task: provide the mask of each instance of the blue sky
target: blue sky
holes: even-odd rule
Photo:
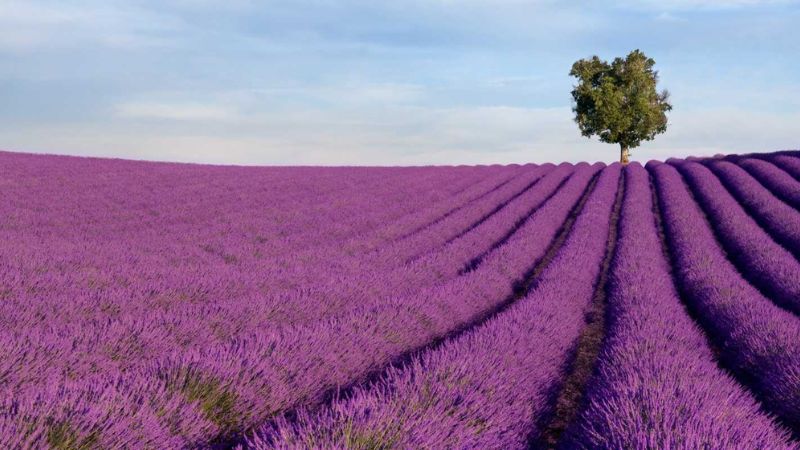
[[[240,164],[438,164],[616,160],[618,148],[581,137],[572,119],[569,94],[573,80],[567,75],[573,61],[594,54],[611,59],[638,47],[657,61],[661,86],[671,90],[674,107],[667,133],[633,151],[634,159],[800,148],[800,1],[716,0],[607,1],[443,0],[143,1],[88,0],[70,1],[0,0],[0,148],[9,150],[161,160]]]

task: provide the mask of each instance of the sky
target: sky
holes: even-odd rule
[[[573,121],[570,91],[575,81],[568,74],[573,61],[595,55],[608,60],[637,48],[655,59],[660,88],[669,89],[673,105],[667,132],[633,150],[633,159],[643,161],[695,155],[773,151],[800,147],[800,1],[717,0],[565,1],[535,0],[355,0],[227,1],[0,0],[0,150],[169,161],[257,165],[394,165],[604,161],[618,160],[618,147],[582,137]]]

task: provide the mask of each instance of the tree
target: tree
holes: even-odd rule
[[[667,128],[666,112],[671,110],[668,91],[657,92],[658,73],[652,69],[656,62],[637,49],[628,54],[626,58],[615,58],[611,64],[594,56],[589,59],[582,59],[573,64],[569,75],[578,78],[578,83],[571,92],[574,102],[573,109],[576,121],[583,136],[590,137],[596,134],[602,142],[620,144],[620,162],[627,164],[629,160],[630,150],[640,145],[642,141],[654,140],[655,135],[665,132]]]

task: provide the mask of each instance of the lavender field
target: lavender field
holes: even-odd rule
[[[141,162],[0,152],[0,449],[236,448],[461,449],[567,448],[592,449],[800,449],[800,151],[633,163],[382,168],[244,167]]]

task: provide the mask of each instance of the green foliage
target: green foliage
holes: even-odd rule
[[[610,64],[595,56],[575,62],[569,74],[579,80],[572,92],[574,104],[575,119],[583,136],[590,137],[596,134],[602,142],[620,144],[625,160],[627,149],[639,146],[641,142],[654,139],[655,135],[665,132],[667,128],[666,112],[673,108],[668,101],[669,93],[665,90],[659,93],[656,88],[658,73],[652,69],[656,62],[638,50],[634,50],[624,58],[615,58]]]
[[[356,450],[389,450],[397,447],[400,437],[400,428],[399,424],[390,424],[363,431],[357,431],[351,420],[345,424],[342,432],[345,448]]]
[[[86,436],[81,437],[73,428],[68,421],[53,423],[49,428],[47,434],[47,442],[50,447],[55,450],[88,450],[97,448],[98,442],[98,435],[96,431]]]
[[[237,397],[235,393],[227,388],[219,381],[210,377],[205,377],[196,372],[188,372],[181,390],[190,403],[196,402],[206,418],[217,425],[224,431],[233,430],[240,422],[242,418],[235,408],[237,401]]]

